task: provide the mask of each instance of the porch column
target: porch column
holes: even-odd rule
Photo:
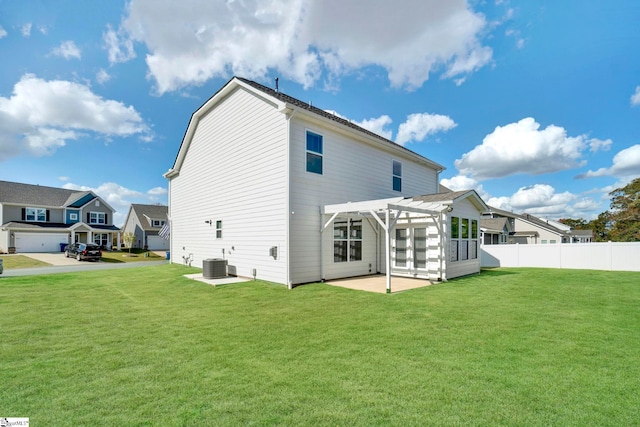
[[[90,230],[88,230],[87,235],[87,242],[85,243],[91,243],[93,241],[92,238],[92,231]]]
[[[120,238],[121,233],[119,232],[116,233],[117,239],[117,250],[119,251],[121,247],[121,243]]]

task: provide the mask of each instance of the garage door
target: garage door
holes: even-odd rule
[[[164,238],[157,236],[148,236],[148,249],[151,250],[169,250],[169,240],[165,240]]]
[[[15,233],[15,240],[16,252],[20,253],[31,252],[60,252],[60,243],[67,243],[68,239],[67,233]]]

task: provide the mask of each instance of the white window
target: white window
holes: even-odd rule
[[[451,240],[449,261],[461,261],[478,258],[478,224],[477,220],[472,220],[465,218],[451,217]]]
[[[27,221],[42,222],[46,222],[46,209],[42,208],[26,208],[25,211],[25,220]]]
[[[306,135],[306,171],[322,175],[323,173],[323,136],[307,130]]]
[[[362,260],[362,220],[348,219],[350,220],[340,220],[334,222],[334,262],[349,262]]]
[[[72,221],[77,221],[78,219],[78,214],[76,213],[70,213],[69,215],[69,219]]]
[[[393,190],[398,192],[402,191],[402,163],[398,161],[394,160],[392,168],[392,186]]]
[[[162,227],[165,223],[165,221],[163,220],[152,220],[152,227]]]
[[[89,223],[92,224],[106,224],[106,214],[101,212],[90,212]]]
[[[94,243],[102,247],[107,247],[108,243],[108,234],[104,233],[97,233],[93,235],[93,239]]]
[[[217,220],[216,223],[216,239],[221,239],[222,237],[222,220]]]

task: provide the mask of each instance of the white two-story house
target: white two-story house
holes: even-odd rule
[[[479,219],[486,206],[474,191],[439,193],[439,175],[444,166],[339,117],[266,86],[236,76],[193,113],[173,166],[164,175],[169,181],[169,217],[171,225],[170,249],[172,263],[191,258],[196,266],[211,258],[225,258],[232,274],[292,285],[338,278],[379,273],[398,275],[439,280],[479,272]]]

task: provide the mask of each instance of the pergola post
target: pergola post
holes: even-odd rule
[[[386,243],[386,293],[391,293],[391,235],[390,233],[391,227],[389,226],[390,222],[390,209],[387,208],[385,211],[385,221],[386,225],[385,229]]]

